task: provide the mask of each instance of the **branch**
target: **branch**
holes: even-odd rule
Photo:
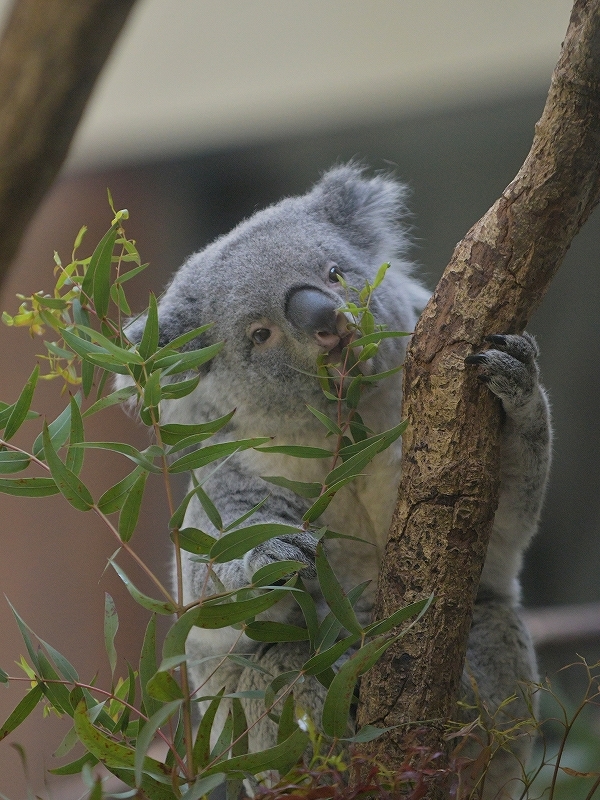
[[[16,0],[9,18],[0,45],[0,281],[10,265],[27,225],[57,174],[66,156],[75,131],[100,72],[136,0]]]
[[[473,605],[497,502],[499,413],[492,397],[464,367],[464,357],[482,345],[485,334],[522,331],[559,266],[571,242],[600,198],[600,0],[576,0],[560,58],[554,72],[545,108],[536,130],[531,150],[519,173],[494,205],[459,244],[417,326],[404,368],[405,416],[410,420],[405,438],[400,494],[382,567],[376,613],[379,619],[405,604],[434,592],[437,600],[420,625],[408,633],[362,680],[359,723],[405,726],[373,743],[378,756],[398,764],[407,723],[426,720],[431,723],[420,741],[436,751],[443,750],[443,725],[455,712]]]

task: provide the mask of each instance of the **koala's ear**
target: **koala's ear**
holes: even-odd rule
[[[332,168],[312,190],[311,195],[317,209],[330,222],[341,229],[352,243],[374,253],[381,254],[384,260],[400,254],[406,249],[408,240],[402,218],[406,218],[407,213],[404,201],[407,191],[405,186],[389,176],[379,175],[372,177],[366,177],[364,169],[353,164]]]

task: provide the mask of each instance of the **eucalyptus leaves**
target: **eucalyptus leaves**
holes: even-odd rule
[[[38,293],[23,299],[17,315],[2,314],[5,324],[28,327],[35,335],[53,334],[40,358],[46,369],[36,366],[15,404],[0,403],[0,492],[31,498],[61,493],[76,510],[97,514],[113,535],[117,550],[106,557],[136,602],[151,612],[137,670],[117,678],[115,639],[119,619],[112,598],[105,596],[105,645],[114,681],[106,690],[84,681],[66,658],[34,634],[14,610],[29,658],[21,664],[26,677],[12,677],[0,670],[0,682],[30,681],[32,686],[0,729],[0,739],[15,729],[42,700],[74,723],[60,749],[66,755],[78,741],[85,747],[85,755],[53,771],[60,775],[81,773],[94,800],[103,797],[102,781],[92,769],[100,761],[132,790],[122,796],[143,796],[153,800],[196,800],[224,782],[229,796],[238,796],[241,778],[274,769],[284,776],[305,755],[325,766],[340,742],[365,742],[381,733],[369,727],[352,734],[348,723],[357,680],[400,635],[392,630],[425,612],[430,600],[418,602],[368,626],[361,625],[353,608],[366,584],[345,593],[327,560],[323,541],[344,535],[318,527],[318,520],[337,491],[362,473],[371,460],[402,434],[404,423],[375,436],[356,411],[361,391],[368,382],[384,380],[386,374],[370,375],[360,370],[384,338],[403,334],[378,329],[369,308],[370,296],[385,276],[385,264],[372,284],[356,290],[348,286],[346,313],[352,320],[354,340],[344,348],[340,365],[317,362],[315,377],[338,412],[331,417],[314,408],[308,408],[323,426],[323,437],[334,437],[334,448],[270,446],[268,437],[206,443],[227,425],[234,412],[203,424],[161,424],[161,401],[182,399],[194,391],[201,379],[198,368],[219,354],[220,344],[189,350],[208,326],[194,329],[161,347],[156,299],[151,295],[143,335],[137,345],[128,341],[122,321],[131,314],[123,285],[143,269],[135,244],[126,237],[123,224],[129,214],[115,209],[112,225],[89,258],[76,258],[85,230],[78,235],[70,264],[64,266],[56,255],[56,284],[52,295]],[[264,694],[265,711],[279,724],[278,745],[258,753],[248,753],[248,726],[239,695],[206,697],[209,706],[195,732],[191,714],[199,693],[189,690],[185,641],[194,626],[210,629],[236,626],[251,639],[262,642],[309,642],[311,654],[300,671],[273,676]],[[217,508],[192,472],[250,447],[300,458],[329,459],[331,463],[323,482],[303,483],[272,476],[268,480],[313,501],[297,526],[252,523],[253,508],[225,527]],[[315,571],[330,613],[320,620],[313,598],[303,590],[299,561],[280,561],[257,570],[248,586],[234,591],[206,592],[186,605],[182,600],[181,551],[186,550],[209,566],[237,559],[267,539],[308,530],[319,539]],[[178,566],[175,591],[165,587],[131,547],[148,478],[152,472],[162,476],[170,512],[169,530]],[[109,407],[130,400],[138,403],[141,419],[153,432],[153,443],[142,451],[124,442],[86,441],[85,421]],[[130,472],[96,499],[81,478],[84,457],[95,449],[111,450],[133,463]],[[56,378],[76,390],[60,415],[48,424],[32,409],[37,381]],[[310,674],[328,688],[320,733],[294,704],[293,687]],[[304,626],[259,619],[261,614],[290,594],[302,611]],[[186,508],[195,497],[221,536],[183,526]],[[155,589],[153,597],[140,591],[128,577],[126,559],[134,559],[150,577]],[[170,480],[177,473],[191,473],[193,486],[178,506],[173,503]],[[156,614],[175,617],[157,656]],[[13,444],[16,432],[36,426],[36,434],[29,450]],[[215,740],[212,727],[223,700],[230,702],[227,720]],[[214,669],[229,658],[254,669],[251,659],[229,651],[215,660]],[[162,761],[148,755],[150,745],[161,739],[167,754]],[[112,391],[110,377],[127,375],[132,385]],[[340,668],[335,665],[350,652]]]

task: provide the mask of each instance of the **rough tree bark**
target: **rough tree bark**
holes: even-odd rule
[[[537,125],[531,151],[517,176],[494,205],[459,244],[417,326],[405,363],[404,412],[410,422],[404,439],[403,478],[380,579],[377,615],[383,617],[402,605],[434,592],[437,600],[421,623],[395,646],[362,681],[359,723],[404,726],[373,743],[373,751],[381,758],[399,764],[407,724],[422,720],[432,721],[419,736],[419,743],[444,751],[443,727],[454,714],[473,605],[497,501],[499,413],[497,403],[464,366],[464,357],[481,347],[487,333],[521,332],[559,266],[571,242],[600,197],[600,0],[576,0],[542,117]]]
[[[27,225],[63,163],[76,128],[102,67],[136,0],[17,0],[12,8],[0,45],[0,282],[15,254]]]

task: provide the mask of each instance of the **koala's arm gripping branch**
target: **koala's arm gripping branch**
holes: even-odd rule
[[[402,605],[434,592],[438,600],[419,626],[404,637],[363,680],[359,718],[361,724],[405,725],[414,721],[434,720],[418,743],[444,750],[441,737],[444,721],[454,715],[473,605],[497,501],[498,477],[498,414],[493,401],[464,367],[463,358],[482,344],[485,334],[522,331],[561,262],[570,243],[600,198],[600,0],[576,0],[542,117],[538,122],[531,150],[517,176],[494,205],[459,244],[417,326],[405,363],[405,416],[410,420],[405,437],[400,495],[380,579],[377,615],[383,617]],[[404,727],[372,744],[377,754],[397,764],[402,763]]]
[[[61,167],[96,80],[136,0],[15,0],[0,43],[0,281],[8,268],[27,225]]]

